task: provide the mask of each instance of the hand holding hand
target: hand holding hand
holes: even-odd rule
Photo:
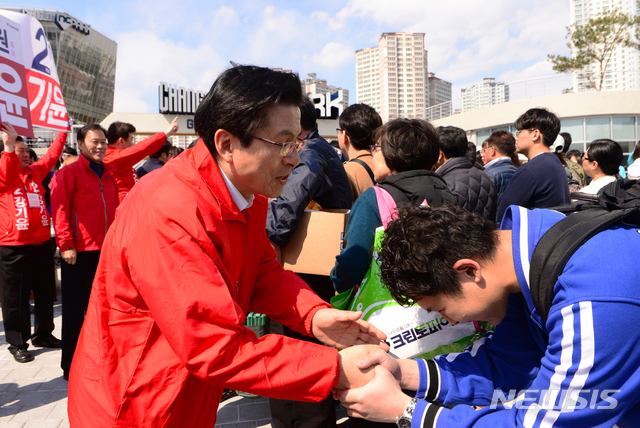
[[[369,354],[378,351],[383,352],[378,345],[358,345],[344,349],[339,353],[340,373],[340,378],[336,388],[341,390],[361,387],[365,385],[374,378],[374,374],[373,367],[366,367],[362,369],[355,364]]]
[[[373,380],[361,388],[352,389],[334,392],[333,397],[341,401],[343,406],[347,408],[348,415],[373,421],[382,422],[395,422],[397,415],[401,414],[407,407],[411,399],[409,396],[403,393],[398,383],[389,371],[379,365],[374,367],[375,375]]]
[[[327,308],[316,311],[312,323],[312,334],[318,339],[327,345],[336,347],[340,349],[346,348],[353,345],[370,344],[378,345],[382,348],[388,350],[388,345],[381,341],[386,339],[386,334],[368,322],[360,319],[361,312],[353,312]]]

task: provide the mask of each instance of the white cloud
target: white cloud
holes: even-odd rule
[[[354,61],[354,49],[338,42],[330,42],[324,46],[320,53],[316,54],[311,57],[311,61],[313,65],[330,69],[338,68]]]
[[[490,4],[473,0],[456,0],[445,2],[365,0],[351,0],[336,16],[345,21],[359,19],[369,20],[388,31],[425,32],[425,47],[429,52],[429,70],[434,71],[443,79],[451,81],[463,80],[473,75],[491,76],[496,67],[516,63],[526,63],[537,58],[546,58],[546,54],[564,49],[566,29],[569,20],[568,5],[540,0],[527,4],[517,0],[496,0]]]
[[[182,43],[175,43],[169,40],[165,40],[148,31],[137,31],[118,36],[118,55],[116,75],[116,96],[114,109],[117,111],[140,112],[146,102],[147,111],[156,111],[158,106],[157,97],[157,85],[161,81],[196,89],[208,90],[215,76],[226,67],[225,62],[210,45],[188,46]],[[144,100],[140,103],[131,103],[132,98]]]
[[[565,28],[569,23],[568,3],[536,0],[526,3],[516,0],[495,0],[490,4],[473,0],[451,0],[444,2],[429,0],[349,0],[343,8],[337,3],[283,2],[257,3],[253,0],[240,0],[210,3],[199,0],[181,0],[180,7],[167,0],[135,0],[131,5],[115,0],[101,12],[105,18],[94,22],[106,35],[119,41],[116,108],[157,110],[156,89],[160,80],[206,90],[221,70],[228,67],[230,61],[291,69],[303,75],[312,71],[330,84],[351,90],[355,102],[355,50],[376,45],[382,33],[399,31],[425,33],[425,48],[429,51],[428,68],[439,77],[454,83],[454,89],[478,83],[484,76],[510,81],[552,74],[545,64],[547,54],[567,53]],[[107,29],[127,29],[124,34],[108,33]],[[124,6],[131,12],[123,16],[120,12]]]

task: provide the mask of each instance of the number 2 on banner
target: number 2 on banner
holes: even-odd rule
[[[51,71],[49,67],[46,66],[41,63],[48,55],[48,50],[46,38],[43,28],[39,28],[35,36],[36,40],[42,40],[44,44],[44,49],[34,57],[31,68],[42,72],[48,74],[46,75],[51,75]]]

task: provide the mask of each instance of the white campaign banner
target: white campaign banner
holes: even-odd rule
[[[0,10],[0,120],[10,122],[21,135],[33,137],[33,126],[62,130],[69,130],[68,115],[64,101],[51,48],[43,28],[37,20],[29,15]]]

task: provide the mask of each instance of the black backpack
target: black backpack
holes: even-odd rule
[[[598,195],[581,194],[577,192],[572,194],[572,199],[580,199],[581,202],[550,208],[568,215],[547,231],[539,241],[533,253],[530,265],[530,287],[533,303],[542,320],[546,323],[554,296],[554,286],[568,261],[577,249],[592,237],[601,231],[619,222],[625,223],[635,227],[640,227],[640,181],[636,180],[620,179],[605,186]]]

